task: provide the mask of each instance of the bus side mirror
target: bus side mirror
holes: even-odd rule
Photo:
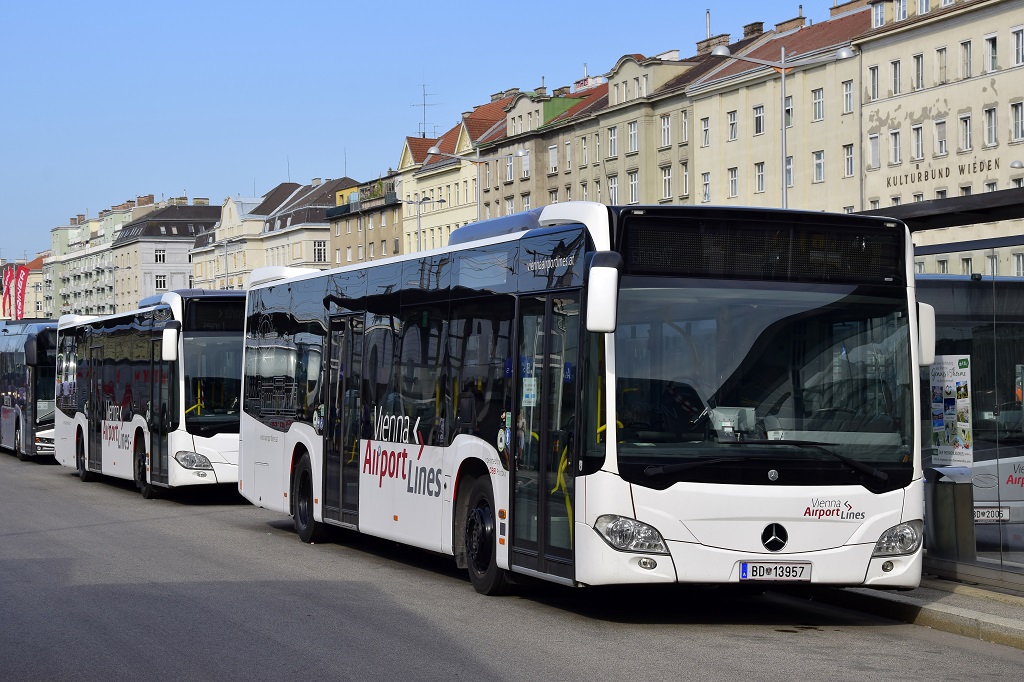
[[[624,267],[621,255],[616,252],[605,251],[595,253],[591,262],[588,274],[586,326],[589,332],[610,333],[615,331],[617,320],[617,300],[619,272]]]
[[[30,337],[26,341],[24,350],[25,354],[25,362],[26,366],[36,366],[38,361],[37,342],[34,337]]]
[[[930,304],[918,303],[919,361],[920,366],[931,366],[935,360],[936,333],[935,310]]]
[[[180,329],[180,323],[176,321],[169,321],[162,331],[161,346],[161,360],[165,362],[172,362],[177,360],[177,354],[178,336]]]

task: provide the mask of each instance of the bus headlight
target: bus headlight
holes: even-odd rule
[[[207,457],[197,453],[185,451],[179,451],[175,456],[175,460],[182,466],[188,469],[199,469],[212,470],[213,468],[211,463]]]
[[[892,527],[882,533],[874,548],[872,556],[877,557],[906,555],[915,553],[921,546],[923,538],[923,520],[912,520]]]
[[[605,541],[614,548],[621,551],[647,553],[668,554],[663,538],[657,530],[646,524],[631,518],[614,515],[603,515],[596,520],[595,528]]]

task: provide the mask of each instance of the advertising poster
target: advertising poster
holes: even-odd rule
[[[932,441],[936,451],[932,458],[933,465],[971,467],[973,463],[973,439],[971,399],[970,355],[937,355],[930,372]]]

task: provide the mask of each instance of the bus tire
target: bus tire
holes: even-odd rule
[[[135,482],[141,494],[144,499],[152,499],[157,496],[156,489],[148,479],[146,468],[146,454],[143,442],[136,440],[133,467]]]
[[[16,424],[14,434],[14,451],[19,460],[23,462],[31,460],[31,458],[25,451],[22,446],[21,441],[22,434],[20,424]]]
[[[320,541],[324,534],[323,524],[314,520],[313,482],[311,462],[308,453],[304,453],[297,464],[292,484],[292,498],[294,506],[294,525],[299,538],[302,542],[313,544]]]
[[[87,470],[85,457],[84,444],[81,438],[79,438],[76,443],[76,464],[78,476],[82,482],[91,482],[94,478],[93,473]]]
[[[495,516],[492,487],[488,476],[482,476],[475,479],[466,500],[465,544],[468,574],[473,585],[477,592],[486,595],[498,595],[507,592],[509,585],[505,570],[498,567],[496,560],[497,539],[495,529]]]

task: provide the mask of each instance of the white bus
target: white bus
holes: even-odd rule
[[[84,482],[99,474],[135,481],[144,497],[151,498],[162,488],[236,482],[242,360],[242,333],[244,317],[244,292],[181,290],[143,299],[138,310],[101,317],[64,316],[59,320],[56,365],[56,459],[65,466],[75,468]]]
[[[935,313],[915,304],[911,244],[907,228],[897,221],[810,212],[668,206],[619,208],[571,201],[462,227],[446,248],[323,272],[265,268],[253,273],[247,304],[239,489],[252,503],[292,515],[300,539],[312,542],[328,523],[453,556],[480,593],[499,593],[518,573],[572,585],[777,581],[910,588],[920,584],[923,507],[918,365],[932,361]]]
[[[56,348],[56,322],[42,320],[24,320],[0,325],[0,440],[0,447],[11,451],[24,462],[36,456],[53,456],[54,404],[54,375]]]

